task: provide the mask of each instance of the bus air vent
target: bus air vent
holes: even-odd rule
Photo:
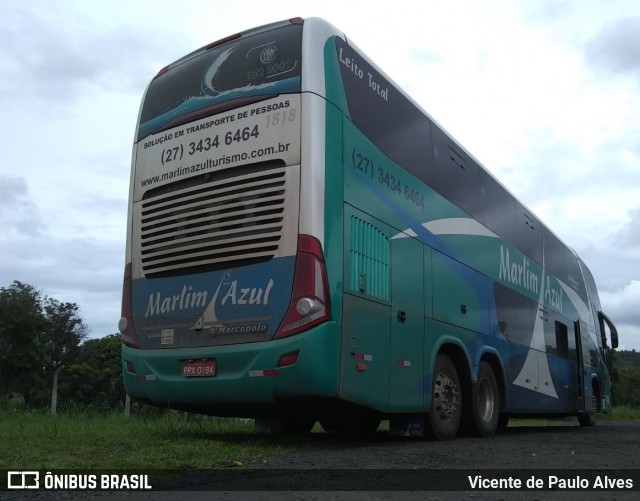
[[[269,166],[262,165],[259,170],[246,168],[232,169],[217,177],[213,175],[201,176],[199,183],[190,182],[182,185],[170,185],[160,191],[149,194],[143,199],[138,224],[140,235],[142,269],[147,277],[210,268],[227,263],[266,259],[272,258],[277,250],[282,236],[285,198],[286,168],[278,164]]]

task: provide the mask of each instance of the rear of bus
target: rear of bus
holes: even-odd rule
[[[300,221],[301,185],[318,176],[305,169],[324,167],[303,164],[301,148],[306,103],[321,98],[301,93],[303,21],[296,19],[233,36],[203,48],[162,69],[148,86],[141,107],[133,152],[122,312],[119,328],[123,342],[123,369],[126,392],[132,397],[159,406],[221,415],[255,417],[309,412],[300,406],[303,398],[317,402],[337,394],[339,363],[339,329],[331,317],[321,224]]]

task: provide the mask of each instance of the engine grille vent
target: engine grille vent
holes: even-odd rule
[[[234,169],[217,178],[210,175],[202,176],[202,183],[179,186],[172,185],[143,199],[139,222],[142,269],[146,277],[179,271],[184,273],[192,269],[200,270],[223,263],[272,258],[277,250],[282,236],[286,185],[285,166],[263,167],[259,170]]]

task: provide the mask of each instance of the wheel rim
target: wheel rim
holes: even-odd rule
[[[448,421],[456,414],[460,406],[460,394],[459,389],[455,381],[446,372],[440,372],[436,378],[434,388],[434,408],[439,419],[443,421]]]
[[[490,422],[494,414],[495,402],[495,396],[492,385],[488,379],[484,378],[479,382],[478,393],[478,411],[479,417],[483,422]]]

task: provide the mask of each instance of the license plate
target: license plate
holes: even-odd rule
[[[185,361],[182,370],[182,375],[186,377],[206,377],[215,376],[217,367],[215,359],[203,359],[199,360],[191,360]]]

